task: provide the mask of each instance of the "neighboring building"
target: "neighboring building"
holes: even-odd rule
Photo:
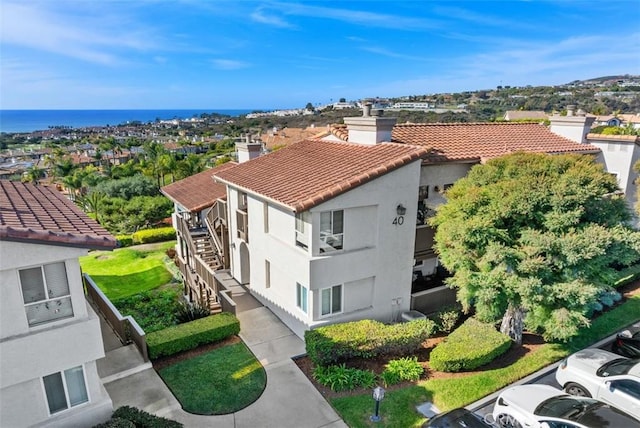
[[[637,202],[637,190],[639,174],[633,167],[640,159],[640,137],[631,135],[613,135],[591,134],[591,133],[586,136],[589,144],[600,149],[597,160],[604,165],[607,171],[615,175],[618,180],[618,185],[624,194],[629,210],[635,214],[635,206]],[[634,222],[638,225],[638,219],[636,215]]]
[[[590,130],[596,118],[582,114],[574,115],[569,105],[567,117],[555,115],[550,117],[550,129],[554,132],[580,143],[586,143],[599,149],[595,160],[604,165],[607,171],[616,176],[618,183],[627,203],[629,210],[634,216],[633,222],[638,226],[638,219],[634,209],[637,202],[636,181],[639,175],[633,167],[640,159],[640,137],[632,135],[614,135],[592,134]]]
[[[214,182],[213,175],[235,166],[235,162],[230,162],[199,173],[164,187],[160,190],[174,203],[174,212],[172,216],[172,222],[177,234],[177,243],[176,247],[178,266],[185,280],[184,293],[191,302],[197,302],[215,312],[220,311],[219,291],[214,279],[214,274],[217,270],[229,268],[229,248],[227,226],[226,189],[224,185]]]
[[[41,426],[90,427],[109,419],[112,412],[112,403],[97,374],[96,361],[105,356],[99,318],[85,299],[78,257],[88,254],[88,249],[113,249],[117,241],[104,229],[53,188],[1,180],[0,188],[0,427]]]
[[[505,112],[504,119],[506,121],[522,121],[526,120],[537,121],[544,121],[548,119],[548,115],[543,111],[512,110]]]
[[[535,123],[395,124],[396,118],[369,115],[371,111],[365,104],[363,117],[345,118],[344,125],[332,126],[323,134],[239,164],[221,171],[209,172],[217,182],[226,185],[226,208],[224,216],[228,230],[228,275],[246,288],[300,336],[308,329],[329,323],[371,318],[387,322],[400,320],[403,312],[414,309],[428,314],[455,301],[455,292],[438,282],[440,271],[433,248],[434,231],[426,221],[445,200],[444,192],[468,172],[472,166],[509,153],[519,152],[601,154],[599,147],[578,142],[552,132],[544,125]],[[589,122],[577,117],[557,125],[562,132],[575,136],[586,135],[586,128],[575,131],[573,121]],[[220,285],[214,278],[215,290],[220,293]]]

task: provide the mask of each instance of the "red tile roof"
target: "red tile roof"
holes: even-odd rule
[[[216,179],[252,193],[256,193],[298,212],[302,212],[345,192],[425,156],[428,152],[423,148],[407,145],[384,143],[376,145],[366,145],[338,142],[314,140],[306,140],[241,164],[236,167],[216,174]]]
[[[222,165],[204,171],[168,185],[161,188],[162,193],[174,202],[182,206],[191,212],[197,212],[211,206],[219,198],[226,199],[226,186],[220,183],[214,182],[213,177],[215,173],[224,171],[237,165],[235,162],[229,162]]]
[[[462,161],[478,161],[520,151],[546,153],[596,153],[600,151],[597,147],[586,144],[580,144],[552,132],[544,125],[532,123],[519,123],[500,122],[496,123],[404,124],[397,125],[393,128],[392,137],[393,142],[424,146],[429,149],[430,153],[426,159],[427,162]]]
[[[14,182],[6,180],[0,180],[0,240],[42,243],[86,248],[105,249],[111,249],[116,247],[117,242],[113,236],[95,221],[89,217],[72,202],[54,188],[26,183]]]

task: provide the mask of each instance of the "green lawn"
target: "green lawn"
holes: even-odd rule
[[[580,334],[567,344],[547,344],[540,347],[534,352],[528,353],[510,366],[463,377],[420,381],[417,385],[399,390],[387,392],[380,408],[380,413],[383,418],[381,422],[373,423],[368,420],[373,411],[373,401],[371,393],[348,397],[334,398],[331,403],[350,428],[364,427],[418,427],[427,420],[416,411],[415,406],[427,401],[433,402],[442,411],[467,405],[570,354],[614,333],[626,326],[640,319],[640,295],[635,295],[623,304],[593,320],[591,327],[583,329]]]
[[[159,374],[181,404],[185,411],[196,414],[211,415],[228,414],[242,409],[258,399],[266,386],[266,372],[259,362],[243,342],[222,347],[198,356],[182,361],[160,370]]]
[[[170,262],[165,253],[167,249],[175,246],[175,241],[170,241],[158,245],[157,249],[142,251],[131,248],[124,248],[111,251],[94,251],[79,259],[83,272],[89,274],[95,282],[111,301],[128,296],[134,295],[142,291],[150,290],[170,282],[173,276],[166,266]]]

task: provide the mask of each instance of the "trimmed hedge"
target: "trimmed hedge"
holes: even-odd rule
[[[176,239],[176,230],[172,227],[162,227],[164,228],[148,229],[142,230],[135,232],[132,236],[133,244],[140,244],[160,242]]]
[[[317,365],[330,365],[353,357],[370,358],[385,354],[406,354],[416,351],[426,339],[430,337],[435,331],[435,323],[431,320],[427,319],[389,325],[373,320],[364,320],[353,322],[330,325],[305,332],[306,351],[310,359]]]
[[[127,247],[133,245],[133,239],[132,235],[116,235],[116,239],[118,243],[118,247],[122,248]]]
[[[193,349],[201,345],[217,342],[239,333],[240,329],[239,320],[232,314],[223,312],[219,314],[213,315],[193,321],[171,327],[147,334],[146,338],[150,359],[156,359],[160,357],[172,355],[188,350]]]
[[[456,372],[474,369],[488,363],[508,350],[511,345],[511,340],[508,336],[501,333],[491,324],[483,323],[474,318],[470,318],[455,330],[442,342],[433,349],[430,354],[430,367],[434,370],[448,372]]]
[[[111,419],[104,423],[95,426],[94,428],[180,428],[184,426],[180,423],[166,418],[156,416],[136,408],[128,406],[121,406],[113,414]]]

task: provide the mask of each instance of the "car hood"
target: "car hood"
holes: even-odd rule
[[[520,385],[506,389],[501,395],[502,397],[512,405],[520,408],[528,413],[533,414],[538,405],[542,402],[552,397],[559,396],[568,394],[549,385],[537,384],[529,384],[525,385]]]
[[[604,350],[592,348],[589,348],[572,354],[567,360],[567,366],[572,369],[581,371],[595,375],[598,369],[607,362],[621,358],[620,356]]]

